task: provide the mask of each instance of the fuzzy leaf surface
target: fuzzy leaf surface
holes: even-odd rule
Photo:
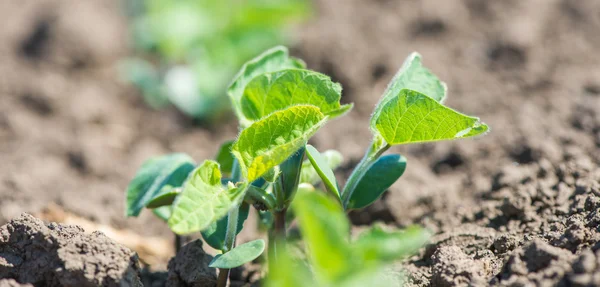
[[[404,172],[406,168],[406,158],[398,154],[393,154],[380,157],[376,162],[371,165],[365,174],[360,180],[350,198],[347,208],[350,209],[356,209],[363,208],[371,204],[381,196]]]
[[[230,209],[238,204],[243,198],[244,186],[235,187],[230,189],[225,189],[221,184],[221,174],[218,163],[211,160],[205,160],[192,174],[183,187],[183,192],[179,195],[174,203],[171,217],[169,219],[168,224],[172,231],[178,234],[186,234],[203,230],[208,227],[214,222],[224,217]]]
[[[378,114],[373,115],[375,122],[375,132],[379,134],[388,144],[393,145],[412,143],[430,142],[463,138],[479,135],[485,133],[488,129],[487,125],[480,122],[479,118],[468,116],[455,111],[443,105],[437,101],[421,93],[412,90],[404,89],[395,97],[385,103]]]
[[[252,79],[247,85],[245,89],[241,100],[242,108],[245,117],[251,120],[258,120],[271,113],[294,105],[305,104],[309,104],[319,107],[322,113],[329,116],[333,114],[339,115],[339,110],[342,109],[340,102],[342,87],[337,83],[332,82],[328,76],[313,71],[297,69],[288,69],[275,72],[262,74]],[[343,110],[348,112],[349,108],[345,106]]]
[[[195,166],[195,163],[192,158],[185,154],[179,153],[175,153],[149,159],[144,163],[128,186],[126,194],[126,216],[138,216],[142,209],[156,196],[160,193],[163,187],[169,185],[175,187],[181,186]]]
[[[327,117],[321,113],[318,107],[305,105],[294,106],[274,113],[261,120],[254,123],[242,131],[232,148],[232,152],[240,164],[243,176],[249,181],[253,181],[257,179],[272,168],[280,164],[293,154],[300,148],[305,145],[306,141],[327,121]]]
[[[229,269],[241,266],[259,257],[263,252],[265,248],[265,243],[263,239],[259,239],[249,242],[245,243],[234,248],[227,253],[221,254],[216,255],[210,263],[208,267],[215,268],[222,268]]]
[[[255,77],[264,73],[273,72],[285,69],[294,68],[304,68],[305,66],[304,62],[298,59],[289,56],[289,53],[287,48],[283,46],[277,46],[264,52],[258,56],[244,64],[239,72],[234,78],[228,89],[228,94],[232,103],[235,112],[239,119],[241,120],[245,119],[242,109],[241,103],[243,94],[247,84]]]
[[[446,96],[447,90],[446,84],[438,79],[431,71],[422,65],[422,60],[421,55],[416,52],[412,52],[407,58],[388,86],[376,108],[371,119],[371,128],[375,130],[375,120],[383,107],[386,103],[399,94],[401,90],[408,89],[416,91],[426,95],[439,102],[443,102]]]

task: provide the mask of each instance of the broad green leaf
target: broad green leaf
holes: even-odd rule
[[[300,147],[304,146],[307,140],[327,121],[327,117],[321,113],[318,107],[302,105],[291,107],[281,111],[276,112],[259,121],[255,122],[250,126],[242,131],[232,148],[232,152],[238,160],[240,164],[243,176],[249,181],[254,181],[272,168],[281,163],[297,151]]]
[[[214,222],[224,217],[232,207],[237,206],[243,198],[246,187],[244,185],[226,189],[221,184],[221,174],[218,163],[210,160],[205,160],[192,174],[183,187],[183,191],[174,203],[173,208],[173,212],[168,222],[172,231],[178,234],[186,234],[203,230],[208,227]]]
[[[400,231],[387,232],[377,225],[369,230],[362,233],[353,244],[354,249],[361,254],[362,258],[366,264],[378,264],[403,258],[412,255],[422,247],[429,239],[431,235],[427,230],[417,226],[412,226]]]
[[[208,228],[204,229],[201,233],[204,240],[212,247],[218,250],[223,250],[227,229],[228,215],[212,223]],[[243,228],[243,224],[248,217],[249,211],[249,204],[242,203],[239,209],[238,217],[237,232],[239,234]]]
[[[312,165],[312,163],[307,158],[302,165],[301,176],[300,183],[308,183],[312,185],[315,185],[321,182],[321,178]],[[333,170],[337,169],[341,164],[343,160],[341,153],[335,150],[327,150],[321,154],[330,169]]]
[[[298,188],[303,160],[306,148],[302,147],[292,155],[280,165],[281,174],[279,178],[283,193],[282,197],[283,199],[283,205],[287,207],[290,204],[294,197]]]
[[[215,160],[219,163],[221,171],[224,174],[229,175],[231,174],[234,162],[234,158],[231,152],[231,148],[234,142],[233,140],[229,140],[231,141],[227,141],[220,146],[219,150],[216,155]]]
[[[264,73],[273,72],[290,68],[304,68],[305,64],[300,60],[289,56],[288,48],[281,46],[277,46],[264,52],[255,58],[245,63],[233,80],[228,89],[228,94],[231,100],[234,110],[240,121],[245,120],[241,105],[242,98],[246,85],[255,77]]]
[[[421,55],[416,52],[412,52],[408,57],[400,69],[391,81],[376,108],[371,119],[371,128],[375,131],[376,120],[384,105],[399,94],[401,90],[408,89],[416,91],[426,95],[439,102],[443,102],[446,96],[447,90],[446,84],[438,79],[431,71],[422,65]]]
[[[150,200],[160,193],[161,189],[166,185],[170,185],[174,187],[178,187],[182,185],[188,176],[190,172],[194,169],[195,163],[187,154],[176,153],[152,158],[148,160],[144,163],[128,186],[126,194],[127,207],[126,216],[138,216],[142,209],[147,205]]]
[[[234,248],[228,252],[223,254],[219,254],[215,256],[211,262],[209,263],[209,267],[216,268],[222,268],[229,269],[233,268],[238,267],[253,260],[257,258],[261,255],[265,248],[265,243],[263,239],[259,239],[249,242],[245,243]]]
[[[488,126],[480,122],[478,118],[467,116],[442,105],[441,103],[425,95],[415,91],[404,89],[395,97],[386,102],[379,113],[373,115],[375,122],[375,131],[390,145],[427,142],[464,138],[479,135],[484,133],[488,130]]]
[[[337,198],[340,199],[340,195],[337,183],[335,176],[326,159],[322,157],[320,153],[311,145],[307,145],[306,148],[307,152],[307,156],[313,167],[322,180],[327,190],[331,193]]]
[[[391,154],[380,158],[370,166],[364,176],[359,181],[350,198],[347,209],[356,209],[363,208],[371,204],[381,196],[404,172],[406,168],[406,158],[398,154]]]
[[[172,204],[177,196],[181,193],[181,189],[179,188],[175,188],[169,185],[167,185],[162,188],[159,194],[149,201],[146,207],[152,209],[158,208],[163,206],[167,206]]]
[[[313,105],[319,107],[322,113],[329,116],[333,113],[337,115],[350,110],[351,105],[341,107],[340,102],[342,87],[337,83],[332,82],[328,76],[313,71],[297,69],[287,69],[275,72],[262,74],[253,78],[246,86],[241,100],[242,110],[246,118],[252,120],[258,120],[276,111],[281,110],[294,105],[305,104]]]
[[[346,276],[354,269],[353,265],[357,263],[353,257],[352,251],[349,245],[348,238],[350,228],[348,220],[340,204],[327,197],[326,193],[314,192],[299,192],[292,204],[293,209],[299,222],[300,229],[307,246],[315,275],[320,282],[335,282]]]

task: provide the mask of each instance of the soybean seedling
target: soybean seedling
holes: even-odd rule
[[[210,267],[220,268],[219,286],[226,286],[228,270],[255,259],[264,251],[265,243],[260,239],[235,247],[235,237],[242,227],[251,205],[258,209],[269,230],[269,262],[284,258],[286,231],[286,215],[300,186],[304,190],[315,190],[314,186],[322,182],[326,192],[315,199],[308,195],[296,205],[302,233],[311,251],[311,261],[316,271],[325,264],[333,267],[323,269],[323,273],[331,273],[333,277],[316,272],[318,284],[334,284],[343,274],[354,273],[356,267],[345,266],[343,262],[353,258],[375,262],[385,262],[405,254],[407,250],[390,254],[372,246],[381,238],[401,247],[407,234],[415,234],[413,238],[423,238],[424,231],[420,229],[383,236],[384,232],[374,231],[365,235],[370,239],[360,240],[352,244],[346,239],[347,223],[338,226],[324,219],[326,212],[321,213],[317,210],[329,210],[338,217],[341,210],[359,209],[371,204],[402,175],[406,167],[406,159],[398,154],[383,155],[391,146],[405,144],[457,139],[484,134],[489,128],[477,118],[464,115],[443,105],[447,90],[446,85],[422,65],[420,55],[416,53],[410,55],[390,84],[375,109],[370,121],[373,140],[364,157],[354,170],[343,188],[336,182],[331,163],[341,160],[335,152],[321,153],[306,142],[329,121],[342,116],[352,109],[352,104],[340,105],[342,87],[325,75],[305,69],[302,61],[288,56],[287,48],[277,47],[267,51],[245,64],[229,86],[228,93],[234,110],[239,120],[240,132],[236,140],[223,145],[216,160],[205,160],[198,166],[188,155],[174,154],[152,159],[145,163],[133,180],[127,192],[127,215],[137,216],[144,207],[152,208],[167,221],[172,231],[178,234],[186,234],[200,231],[208,244],[223,252],[212,261]],[[311,231],[310,225],[324,225],[321,231]],[[318,256],[313,252],[323,252],[329,259]],[[324,194],[331,198],[335,204],[322,198]],[[306,212],[311,208],[317,211],[311,216]],[[330,245],[339,245],[340,249],[335,249]]]

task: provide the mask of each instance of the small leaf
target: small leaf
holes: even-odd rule
[[[241,266],[246,263],[250,262],[255,259],[259,257],[263,252],[265,248],[265,243],[263,239],[260,239],[245,243],[234,248],[230,251],[226,253],[222,254],[216,255],[213,259],[209,264],[209,267],[216,268],[220,268],[229,269]]]
[[[128,186],[127,191],[127,208],[126,212],[127,216],[138,216],[142,209],[147,205],[150,200],[160,193],[161,189],[166,185],[170,185],[174,187],[178,187],[182,185],[187,178],[190,172],[194,169],[195,163],[187,154],[176,153],[149,159],[144,163]]]
[[[255,122],[250,126],[242,131],[232,148],[232,152],[238,160],[240,164],[243,176],[249,181],[253,181],[260,177],[270,169],[281,163],[297,151],[300,147],[304,146],[307,140],[327,121],[327,117],[320,112],[318,107],[303,105],[291,107],[281,111],[276,112],[259,121]]]
[[[307,156],[313,167],[322,180],[327,190],[339,199],[340,199],[340,194],[338,189],[337,182],[335,176],[326,159],[322,157],[320,153],[311,145],[307,145],[306,148],[307,152]]]
[[[406,168],[406,158],[398,154],[391,154],[380,158],[370,166],[364,176],[359,181],[351,196],[347,209],[356,209],[363,208],[371,204],[381,196],[404,172]]]
[[[212,223],[208,228],[204,229],[201,233],[204,240],[212,247],[218,250],[223,250],[227,229],[228,215]],[[243,225],[249,214],[249,204],[242,203],[239,209],[238,217],[237,232],[236,234],[239,234],[243,228]]]
[[[167,222],[171,215],[172,211],[172,206],[170,205],[168,206],[164,206],[152,209],[152,212],[160,219],[166,222]]]
[[[328,76],[313,71],[297,69],[288,69],[275,72],[262,74],[252,79],[247,85],[244,91],[241,101],[242,109],[245,117],[251,120],[258,120],[276,111],[284,109],[294,105],[305,104],[317,106],[324,115],[328,115],[333,114],[340,115],[348,111],[352,107],[348,105],[341,108],[340,101],[342,88],[339,84],[332,82]]]
[[[400,69],[391,81],[376,108],[371,119],[371,128],[375,131],[375,122],[384,105],[399,94],[401,90],[408,89],[416,91],[426,95],[439,102],[443,102],[446,96],[447,90],[446,84],[438,79],[431,71],[422,65],[421,55],[415,52],[414,52],[409,55]]]
[[[264,52],[255,58],[244,64],[239,72],[234,78],[228,89],[228,94],[230,98],[236,114],[240,121],[244,121],[245,117],[242,111],[241,104],[242,96],[246,86],[253,78],[264,73],[277,71],[290,68],[304,68],[305,64],[300,60],[289,56],[288,48],[281,46],[277,46]]]
[[[229,175],[231,174],[234,162],[234,158],[231,152],[231,148],[234,142],[233,140],[229,140],[231,141],[227,141],[220,146],[219,150],[216,155],[215,160],[219,163],[222,174]]]
[[[364,261],[367,262],[379,264],[383,262],[397,260],[412,255],[422,247],[429,239],[431,235],[427,230],[417,226],[411,226],[401,231],[388,232],[377,226],[362,233],[352,246],[361,254]]]
[[[151,200],[150,201],[146,206],[147,208],[154,209],[159,207],[171,205],[174,201],[177,196],[181,193],[181,189],[179,188],[175,188],[169,185],[167,185],[162,188],[160,193]]]
[[[340,204],[334,201],[323,193],[317,192],[299,192],[292,204],[293,209],[299,222],[300,229],[304,239],[308,247],[309,255],[316,276],[320,282],[336,282],[349,275],[354,268],[353,265],[361,262],[357,262],[354,257],[347,238],[350,231],[350,226],[345,214]]]
[[[300,182],[303,183],[308,183],[312,185],[316,185],[322,181],[319,175],[313,167],[311,162],[308,159],[303,162],[301,173],[301,177]],[[333,170],[337,169],[341,164],[343,160],[341,153],[335,150],[328,150],[320,154],[325,160],[330,169]]]
[[[186,234],[203,230],[208,227],[214,222],[224,217],[232,207],[237,206],[243,198],[246,187],[243,185],[228,189],[223,188],[221,184],[221,174],[218,163],[210,160],[207,160],[195,170],[187,181],[183,188],[183,192],[178,197],[173,206],[173,212],[168,222],[172,231],[178,234]]]
[[[437,101],[425,95],[415,91],[404,89],[398,95],[387,102],[381,109],[380,113],[373,115],[375,122],[375,132],[379,133],[389,145],[397,145],[401,144],[429,142],[470,137],[485,133],[488,129],[488,126],[480,122],[478,118],[464,115],[444,106]]]

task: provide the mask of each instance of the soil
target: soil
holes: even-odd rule
[[[320,149],[336,148],[346,155],[341,181],[358,161],[369,143],[368,117],[386,85],[410,51],[420,51],[426,64],[449,85],[448,105],[466,113],[480,116],[491,128],[490,134],[475,139],[392,148],[408,157],[408,170],[384,198],[365,210],[351,214],[356,225],[380,221],[400,227],[418,223],[436,232],[432,241],[420,254],[397,266],[410,272],[409,286],[600,286],[600,61],[600,2],[593,0],[529,0],[525,1],[445,0],[399,1],[319,0],[314,2],[318,13],[297,31],[298,38],[291,50],[306,61],[309,67],[330,75],[344,86],[343,102],[355,102],[355,109],[346,118],[329,123],[312,141]],[[89,1],[28,0],[0,1],[0,115],[0,224],[25,212],[38,212],[51,202],[88,219],[145,235],[170,237],[166,226],[147,213],[137,219],[123,218],[124,188],[135,171],[147,157],[174,151],[186,152],[199,160],[212,157],[219,143],[236,135],[234,121],[212,128],[188,119],[173,109],[154,111],[144,105],[135,89],[118,81],[117,61],[127,54],[126,23],[116,3],[97,0]],[[255,231],[245,229],[242,238],[253,239]]]
[[[30,215],[24,214],[19,217],[0,227],[0,278],[11,278],[20,283],[27,283],[39,286],[142,286],[139,276],[139,267],[136,253],[116,243],[100,232],[86,234],[83,229],[77,226],[62,225],[54,223],[46,224]],[[11,286],[11,281],[5,280],[2,284]]]

